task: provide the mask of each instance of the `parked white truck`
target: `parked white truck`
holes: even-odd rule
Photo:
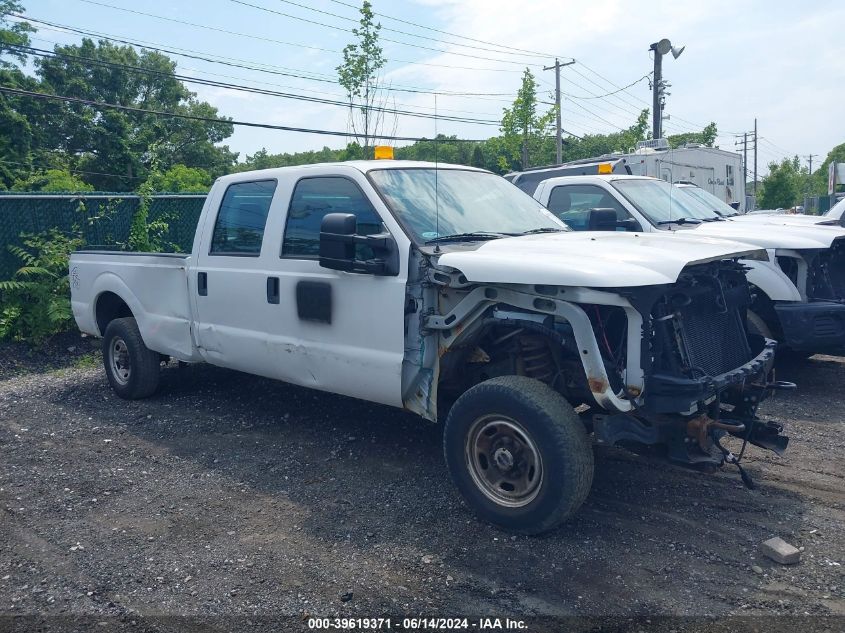
[[[759,224],[771,224],[789,226],[793,225],[804,226],[816,225],[825,226],[840,226],[845,227],[845,199],[841,200],[822,215],[795,214],[783,213],[760,213],[740,214],[707,191],[692,183],[682,182],[675,185],[692,195],[724,217],[731,217],[741,221],[753,222]]]
[[[778,340],[787,348],[800,355],[819,353],[845,354],[845,229],[839,226],[789,225],[763,221],[751,222],[722,216],[714,210],[714,205],[705,203],[678,187],[656,178],[611,174],[595,175],[556,176],[538,183],[533,196],[575,230],[596,229],[650,234],[663,232],[685,237],[720,238],[736,240],[766,249],[767,257],[761,260],[742,262],[749,268],[748,278],[753,287],[754,299],[748,312],[749,326],[760,335]],[[711,196],[706,192],[697,190],[700,195]]]
[[[70,262],[73,315],[82,331],[103,338],[103,359],[109,382],[121,398],[141,398],[155,393],[162,359],[208,363],[409,410],[431,421],[444,420],[445,459],[458,490],[481,517],[511,530],[533,533],[553,528],[577,510],[587,495],[594,474],[590,432],[602,443],[664,444],[672,461],[707,469],[738,460],[720,441],[726,433],[779,452],[787,445],[779,426],[756,418],[757,404],[782,384],[768,382],[776,342],[745,332],[745,310],[752,299],[740,259],[766,259],[765,251],[723,240],[620,233],[574,233],[534,200],[492,173],[472,168],[397,161],[369,161],[271,169],[218,178],[205,202],[191,255],[98,252],[74,252]]]

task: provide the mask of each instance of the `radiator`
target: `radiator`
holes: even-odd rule
[[[752,356],[744,327],[742,314],[738,308],[731,308],[726,311],[718,311],[714,306],[700,305],[704,302],[696,302],[680,313],[678,332],[682,358],[695,375],[705,374],[712,376],[720,375],[743,365],[751,360]]]

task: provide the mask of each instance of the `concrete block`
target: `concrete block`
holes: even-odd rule
[[[801,554],[799,550],[779,537],[775,537],[766,541],[761,544],[760,549],[761,553],[776,562],[782,564],[797,564],[800,560]]]

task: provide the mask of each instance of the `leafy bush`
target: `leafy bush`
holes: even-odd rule
[[[149,213],[153,190],[153,183],[149,179],[138,188],[138,193],[140,200],[139,206],[132,219],[128,241],[128,250],[144,252],[161,252],[165,250],[177,250],[177,247],[164,239],[169,230],[169,217],[165,216],[152,221],[149,220]]]
[[[12,279],[0,282],[0,339],[27,340],[37,345],[50,335],[67,330],[72,320],[68,274],[69,254],[82,246],[83,240],[77,236],[68,236],[56,230],[37,235],[27,235],[23,241],[25,247],[9,246],[10,251],[20,259],[23,265],[15,273]]]

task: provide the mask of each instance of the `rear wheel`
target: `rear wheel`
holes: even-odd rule
[[[103,357],[106,374],[110,384],[119,397],[127,399],[140,399],[152,395],[158,387],[160,372],[160,357],[158,353],[148,349],[144,343],[134,318],[119,318],[110,322],[105,331],[103,343]]]
[[[574,514],[586,498],[591,487],[594,468],[592,446],[583,425],[572,407],[562,396],[540,381],[519,376],[493,378],[471,388],[456,401],[447,419],[444,434],[444,453],[452,478],[467,503],[481,518],[509,530],[522,533],[539,533],[552,529]]]

